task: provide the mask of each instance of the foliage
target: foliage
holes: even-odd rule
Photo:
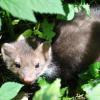
[[[62,100],[62,98],[61,98],[67,90],[67,88],[65,88],[61,89],[60,86],[61,88],[60,79],[56,79],[52,84],[47,83],[43,78],[41,80],[40,78],[38,82],[39,84],[40,88],[41,89],[36,92],[34,98],[33,96],[33,100]],[[69,98],[67,95],[66,98],[67,100],[71,100],[70,99],[72,98]]]
[[[88,99],[89,100],[96,100],[94,99],[99,100],[100,98],[100,62],[96,62],[94,63],[89,66],[89,70],[82,75],[84,76],[81,76],[82,80],[84,80],[84,83],[81,82],[81,86],[84,91],[86,92],[86,96]]]
[[[53,23],[49,23],[46,19],[42,21],[44,22],[41,24],[43,32],[42,30],[42,34],[40,34],[40,38],[42,38],[48,41],[52,41],[52,39],[55,35],[54,31],[53,33],[54,25]],[[35,32],[34,31],[34,33],[35,33]],[[38,36],[38,33],[37,34]]]
[[[53,32],[54,24],[50,23],[45,19],[44,21],[43,19],[43,22],[41,24],[42,31],[39,30],[40,26],[39,22],[36,26],[35,26],[33,30],[29,29],[25,30],[18,38],[18,40],[26,38],[31,37],[34,35],[39,36],[37,37],[47,40],[45,41],[50,41],[51,42],[53,37],[55,36],[55,32]]]
[[[99,78],[100,76],[100,62],[96,62],[93,64],[91,64],[89,68],[91,69],[89,69],[91,74],[94,78]]]
[[[21,89],[23,85],[21,84],[20,84],[13,82],[8,82],[4,84],[3,84],[0,89],[0,100],[10,100],[14,98],[18,93],[20,89]]]
[[[100,100],[100,82],[94,86],[93,83],[89,82],[89,83],[82,86],[83,90],[86,92],[86,96],[88,99],[89,100]]]
[[[37,91],[33,99],[34,100],[48,100],[46,99],[51,100],[59,100],[60,96],[60,80],[56,80],[55,82],[51,84],[51,85],[47,83],[43,84],[42,83],[42,87],[41,84],[41,81],[39,85],[41,86],[40,88],[42,88],[38,91]],[[52,90],[55,88],[55,91]]]
[[[14,16],[19,18],[26,19],[30,21],[36,22],[36,19],[33,13],[34,10],[34,12],[45,13],[49,13],[54,14],[56,13],[64,15],[64,13],[61,2],[60,0],[47,0],[49,1],[45,0],[37,0],[39,1],[35,0],[9,0],[11,1],[7,0],[0,0],[0,7],[5,10],[9,12]],[[52,8],[53,6],[53,10]]]
[[[63,5],[65,13],[66,13],[66,16],[60,15],[57,16],[58,19],[68,20],[72,20],[74,18],[75,14],[75,12],[78,12],[82,10],[83,8],[85,10],[87,15],[89,16],[90,15],[90,11],[89,6],[88,4],[85,4],[85,2],[82,2],[82,3],[78,5],[76,4],[66,4],[66,3]]]

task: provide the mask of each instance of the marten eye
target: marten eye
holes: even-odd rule
[[[38,62],[35,66],[35,68],[39,68],[39,64]]]
[[[15,63],[15,66],[18,68],[20,68],[20,64],[19,63]]]

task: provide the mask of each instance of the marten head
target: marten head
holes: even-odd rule
[[[38,43],[38,42],[34,40],[34,41],[29,40],[29,41],[24,39],[24,40],[17,41],[12,43],[4,43],[1,49],[1,54],[2,52],[3,59],[7,66],[7,68],[17,75],[18,75],[19,78],[24,82],[29,84],[33,84],[35,82],[37,78],[43,74],[44,74],[47,69],[49,64],[50,64],[52,58],[51,53],[51,49],[50,45],[46,42],[42,43]]]

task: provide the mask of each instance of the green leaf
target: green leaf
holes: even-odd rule
[[[60,90],[62,97],[64,95],[66,91],[68,92],[68,88],[66,87],[64,88],[62,88],[61,91]],[[69,93],[67,93],[67,94],[68,94]]]
[[[45,39],[45,37],[43,33],[36,29],[35,31],[34,29],[34,33],[36,36],[37,34],[39,38]]]
[[[41,25],[42,29],[42,32],[39,31],[39,28],[34,28],[34,34],[37,35],[39,36],[37,37],[39,37],[46,40],[51,42],[53,37],[55,36],[55,32],[53,32],[54,24],[52,23],[50,23],[45,19]]]
[[[31,37],[33,33],[34,32],[30,29],[25,30],[20,36],[19,36],[17,40],[20,40]]]
[[[13,82],[8,82],[4,84],[3,84],[0,89],[0,100],[10,100],[14,98],[22,87],[24,85]]]
[[[40,77],[38,80],[39,87],[40,85],[43,89],[43,86],[46,86],[50,84],[48,83],[47,82],[44,77]]]
[[[89,70],[92,76],[96,78],[100,77],[100,62],[96,62],[94,63],[89,66]]]
[[[26,38],[31,37],[33,32],[32,31],[31,29],[28,29],[21,34]]]
[[[34,34],[41,38],[51,42],[53,37],[55,36],[55,32],[53,32],[54,24],[53,23],[49,23],[45,18],[41,25],[42,31],[41,33],[39,30],[39,25],[40,27],[39,23],[34,29]],[[37,28],[37,26],[38,26],[38,27]]]
[[[61,1],[62,0],[32,0],[33,9],[35,12],[44,13],[56,14],[60,14],[65,15]]]
[[[61,95],[60,92],[60,79],[56,79],[52,84],[46,84],[48,85],[44,84],[46,85],[42,87],[42,84],[40,87],[42,88],[40,90],[36,92],[35,97],[34,95],[33,100],[60,100]]]
[[[1,21],[1,17],[0,19],[0,32],[1,30],[2,22]]]
[[[18,19],[16,19],[12,21],[12,25],[15,25],[19,23],[21,21]]]
[[[66,97],[68,96],[62,98],[64,99],[61,100],[75,100],[70,97]]]
[[[36,12],[43,13],[56,14],[60,14],[65,15],[62,5],[62,4],[61,0],[0,0],[0,7],[5,10],[12,14],[14,16],[22,19],[27,20],[34,22],[36,22],[36,21],[33,11]]]
[[[22,19],[31,21],[36,22],[36,20],[33,14],[31,0],[0,0],[0,7],[5,10],[9,12],[14,16]]]
[[[75,12],[74,8],[74,4],[64,4],[64,10],[66,14],[66,16],[58,15],[57,18],[59,19],[68,20],[72,20],[74,17]]]
[[[52,41],[52,38],[55,36],[55,32],[53,32],[54,24],[52,23],[50,23],[45,19],[42,24],[42,31],[43,29],[44,38],[48,41]]]
[[[64,88],[63,88],[60,90],[62,98],[61,100],[72,100],[72,98],[70,97],[68,97],[68,88],[66,87]],[[63,96],[66,94],[66,97]]]
[[[83,4],[82,7],[86,12],[87,15],[90,16],[90,6],[87,4]]]
[[[91,85],[89,85],[89,84],[85,86],[85,89],[83,86],[83,90],[86,91],[86,96],[88,99],[89,100],[100,100],[100,82],[99,84],[95,85],[97,86],[91,87]]]
[[[90,93],[93,86],[93,84],[89,83],[87,84],[82,85],[82,89],[88,93]]]

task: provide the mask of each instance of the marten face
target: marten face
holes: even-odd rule
[[[36,44],[38,45],[34,48],[24,40],[22,40],[12,43],[4,43],[1,49],[1,54],[2,52],[3,59],[8,67],[7,68],[17,75],[18,75],[19,78],[24,82],[29,84],[33,84],[36,80],[37,78],[43,74],[44,74],[48,67],[48,65],[50,62],[52,57],[51,56],[51,49],[50,45],[46,44],[48,43],[44,43]],[[33,44],[34,46],[34,43]]]

